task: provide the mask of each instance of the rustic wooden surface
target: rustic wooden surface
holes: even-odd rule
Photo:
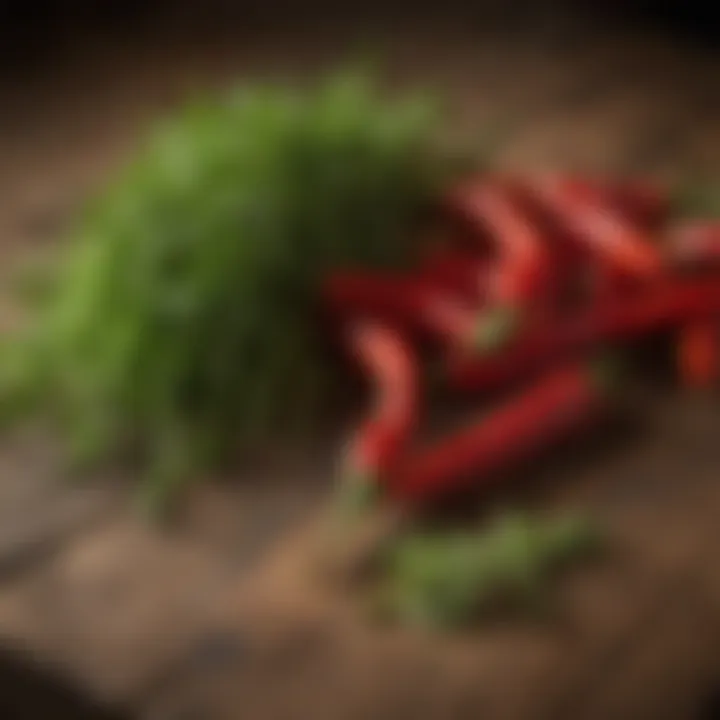
[[[715,401],[667,392],[648,405],[643,432],[590,454],[585,463],[549,467],[552,505],[592,508],[609,528],[614,554],[602,564],[578,573],[559,589],[557,616],[545,624],[512,623],[450,638],[375,628],[363,620],[356,605],[319,584],[308,563],[317,534],[317,502],[327,484],[328,462],[286,462],[270,480],[200,489],[188,515],[170,530],[147,529],[134,518],[122,485],[109,479],[90,486],[68,486],[43,443],[30,436],[5,441],[0,458],[0,633],[60,665],[92,694],[130,704],[144,718],[158,720],[427,718],[684,720],[695,717],[701,701],[720,679],[720,573],[714,559],[720,543],[720,444],[716,440],[717,408]],[[389,84],[421,83],[439,88],[450,101],[450,132],[471,139],[486,122],[512,127],[511,141],[500,150],[498,161],[508,167],[574,167],[607,171],[642,170],[665,178],[720,169],[720,88],[714,81],[720,61],[707,53],[649,37],[560,20],[508,38],[476,21],[397,27],[345,26],[327,32],[260,31],[240,37],[228,34],[201,41],[182,35],[97,43],[57,57],[50,67],[2,87],[0,124],[0,237],[7,268],[22,254],[52,243],[79,202],[124,154],[149,119],[171,108],[194,89],[247,77],[299,78],[341,59],[364,31],[385,51]]]

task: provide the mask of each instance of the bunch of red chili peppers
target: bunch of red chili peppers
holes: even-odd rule
[[[446,224],[441,246],[432,248],[409,275],[337,271],[326,279],[322,294],[343,332],[347,345],[375,386],[376,406],[353,438],[346,460],[346,473],[403,501],[422,504],[463,488],[480,486],[502,469],[600,415],[607,397],[592,360],[603,348],[665,330],[677,331],[678,364],[685,383],[704,387],[716,380],[720,305],[720,222],[673,219],[670,193],[648,182],[610,182],[583,178],[547,177],[528,179],[475,177],[464,180],[438,204]],[[427,447],[414,448],[412,441],[421,415],[421,363],[430,351],[440,360],[447,388],[470,396],[515,387],[501,404],[474,422]]]

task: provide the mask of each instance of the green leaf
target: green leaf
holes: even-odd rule
[[[502,517],[481,532],[416,534],[400,539],[389,554],[384,575],[380,581],[386,606],[392,607],[393,613],[405,622],[428,624],[439,627],[455,627],[471,622],[481,613],[501,601],[528,610],[545,609],[550,578],[556,569],[570,562],[581,559],[597,547],[598,534],[584,517],[572,517],[540,521],[521,514],[511,514]]]

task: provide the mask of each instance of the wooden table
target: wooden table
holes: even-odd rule
[[[289,460],[269,478],[200,490],[188,514],[173,530],[148,529],[134,518],[121,482],[71,487],[60,477],[50,449],[31,436],[6,441],[0,461],[0,632],[60,666],[93,694],[130,705],[141,717],[156,720],[416,718],[688,720],[717,681],[720,668],[720,572],[714,558],[720,543],[720,445],[716,402],[666,391],[649,402],[640,432],[594,451],[586,462],[545,468],[551,479],[548,504],[592,508],[608,527],[614,551],[610,559],[569,579],[559,590],[557,618],[542,625],[522,622],[494,625],[454,638],[372,627],[360,617],[357,606],[327,589],[306,569],[317,526],[318,502],[327,487],[329,448],[319,453],[320,462]],[[418,82],[441,89],[450,102],[449,133],[471,139],[488,121],[513,127],[511,142],[499,149],[498,162],[508,168],[572,167],[608,171],[640,170],[670,178],[684,172],[711,173],[720,167],[720,87],[712,82],[720,66],[717,58],[664,41],[562,19],[527,34],[492,34],[475,20],[406,24],[400,33],[374,31],[374,41],[385,40],[389,84]],[[0,129],[0,236],[7,261],[52,241],[74,207],[134,141],[146,122],[196,88],[244,77],[298,78],[337,60],[359,26],[346,25],[329,31],[225,33],[210,43],[182,35],[95,45],[58,59],[49,70],[2,87]]]

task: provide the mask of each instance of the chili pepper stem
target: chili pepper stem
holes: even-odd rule
[[[321,571],[325,577],[343,584],[352,584],[363,579],[377,567],[394,541],[404,533],[413,519],[404,507],[393,503],[378,503],[371,511],[358,514],[349,521],[337,515],[335,508],[331,509],[325,531],[322,535],[322,543],[319,549]]]
[[[374,507],[381,496],[381,486],[374,472],[368,471],[349,471],[342,476],[337,492],[338,507],[343,516],[356,516]]]
[[[502,307],[483,314],[478,324],[472,340],[472,348],[481,353],[489,353],[500,349],[507,344],[516,333],[521,323],[520,314],[515,307]]]

